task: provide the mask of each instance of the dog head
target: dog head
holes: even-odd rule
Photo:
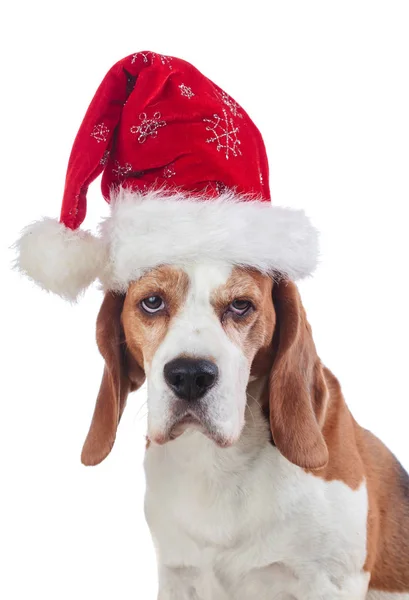
[[[148,389],[148,438],[157,444],[164,444],[179,436],[189,427],[198,429],[223,448],[234,444],[240,436],[245,421],[246,389],[250,377],[269,374],[269,415],[272,434],[276,446],[293,463],[309,468],[319,468],[327,462],[327,451],[320,427],[325,407],[327,392],[322,366],[318,358],[296,286],[287,280],[275,284],[271,278],[256,271],[219,265],[198,265],[184,268],[164,266],[152,270],[130,286],[125,296],[106,294],[97,322],[97,339],[100,350],[105,359],[105,369],[91,427],[83,450],[82,459],[85,464],[97,464],[108,454],[114,442],[117,426],[125,405],[128,393],[142,385],[146,374]]]

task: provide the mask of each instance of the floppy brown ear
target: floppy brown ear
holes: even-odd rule
[[[144,371],[136,362],[127,350],[121,323],[121,316],[125,297],[107,292],[103,301],[97,320],[96,335],[98,347],[105,361],[105,365],[102,379],[90,428],[83,447],[81,458],[83,464],[88,466],[100,463],[110,452],[114,443],[118,424],[124,409],[129,392],[136,390],[143,384],[145,377]]]
[[[282,281],[273,287],[273,298],[276,314],[276,327],[273,340],[274,359],[270,377],[270,424],[275,445],[288,460],[302,468],[317,469],[325,466],[328,460],[328,450],[321,431],[321,427],[325,414],[328,392],[321,362],[317,355],[311,332],[297,288],[291,281]]]

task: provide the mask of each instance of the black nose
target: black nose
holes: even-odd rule
[[[216,365],[210,361],[202,359],[182,358],[177,358],[166,364],[164,368],[164,376],[167,383],[179,398],[189,401],[193,401],[203,397],[206,392],[215,384],[218,374],[218,369]]]

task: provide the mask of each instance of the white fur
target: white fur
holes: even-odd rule
[[[244,414],[246,402],[246,387],[249,376],[250,362],[244,355],[241,348],[234,344],[227,336],[211,303],[211,293],[218,287],[226,282],[231,272],[231,267],[227,266],[222,267],[199,265],[185,269],[189,277],[189,291],[183,306],[174,318],[165,338],[156,352],[151,365],[145,365],[148,385],[148,435],[151,440],[167,439],[174,421],[174,417],[185,403],[177,399],[166,384],[163,373],[165,364],[181,355],[207,359],[211,357],[219,368],[219,379],[215,387],[211,389],[201,401],[191,406],[191,412],[200,411],[200,415],[205,419],[220,444],[230,444],[239,437],[244,423]]]
[[[53,292],[68,300],[73,301],[96,279],[104,262],[105,254],[105,247],[101,240],[90,233],[82,230],[71,230],[57,220],[47,218],[29,225],[25,228],[15,246],[17,251],[16,267],[45,290]]]
[[[167,193],[161,190],[143,194],[120,188],[111,198],[111,216],[101,225],[101,236],[109,248],[109,260],[106,269],[101,278],[106,289],[125,292],[130,282],[139,278],[147,269],[163,264],[176,264],[193,265],[198,262],[212,264],[225,264],[254,267],[262,272],[273,274],[277,272],[296,280],[309,275],[316,267],[318,251],[317,233],[303,211],[273,207],[270,202],[262,202],[238,196],[232,192],[213,199],[191,197],[177,192]]]
[[[270,442],[268,425],[257,404],[264,381],[260,380],[249,384],[249,407],[243,432],[238,442],[230,448],[221,449],[199,432],[188,430],[179,438],[163,446],[151,444],[145,458],[146,482],[146,516],[157,551],[159,570],[159,600],[323,600],[365,600],[369,575],[362,570],[366,556],[367,489],[364,482],[356,492],[340,481],[327,482],[289,463]],[[372,596],[372,600],[383,600],[383,597]]]

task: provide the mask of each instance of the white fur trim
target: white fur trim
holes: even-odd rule
[[[104,272],[100,275],[104,288],[124,293],[130,282],[139,278],[147,269],[163,264],[226,263],[239,266],[250,266],[265,273],[279,273],[293,280],[302,278],[312,273],[316,266],[318,254],[318,234],[303,211],[275,207],[269,203],[246,199],[229,192],[215,199],[192,197],[177,192],[170,194],[160,190],[143,194],[125,189],[120,189],[111,196],[111,216],[101,224],[101,237],[108,246],[109,258]]]
[[[312,273],[317,263],[318,249],[318,235],[303,211],[274,207],[270,203],[253,200],[229,192],[215,199],[159,190],[143,194],[125,189],[120,189],[111,195],[111,215],[101,225],[99,238],[86,231],[69,229],[55,219],[46,219],[34,223],[26,228],[16,246],[18,253],[16,267],[46,290],[72,301],[98,277],[106,290],[126,292],[129,283],[141,277],[148,269],[164,264],[190,265],[198,263],[227,264],[234,266],[249,266],[268,274],[278,273],[293,280],[302,278]]]
[[[94,281],[100,272],[106,256],[105,247],[102,241],[86,231],[78,230],[73,231],[54,219],[47,218],[30,225],[23,230],[21,237],[15,245],[18,255],[16,261],[16,267],[44,289],[55,293],[66,299],[73,301]]]

